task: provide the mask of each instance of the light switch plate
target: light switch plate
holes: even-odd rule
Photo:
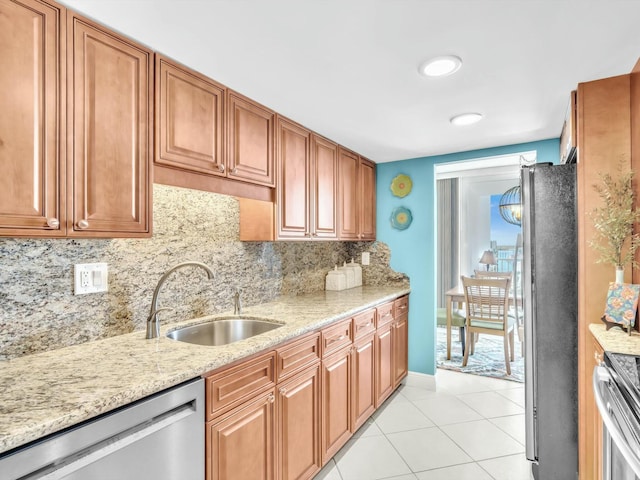
[[[104,292],[108,290],[108,270],[107,263],[89,263],[85,264],[74,264],[74,295],[78,295],[92,293]]]
[[[362,257],[361,261],[362,265],[369,265],[370,263],[370,252],[362,252]]]

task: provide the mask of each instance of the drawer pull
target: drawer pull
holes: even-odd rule
[[[598,351],[594,352],[594,358],[597,364],[598,364],[602,363],[603,359],[603,357]]]

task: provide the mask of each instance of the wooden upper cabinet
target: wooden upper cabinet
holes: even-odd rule
[[[338,177],[339,181],[338,207],[339,215],[339,238],[345,240],[359,240],[359,201],[358,197],[359,185],[358,179],[359,163],[359,157],[358,155],[343,148],[339,148],[339,173]]]
[[[361,240],[376,240],[376,167],[374,163],[361,157],[360,156],[359,170],[360,192],[359,198],[360,202],[359,219],[359,232]]]
[[[153,52],[86,19],[69,12],[67,25],[68,53],[67,97],[69,114],[67,151],[69,200],[67,220],[67,235],[92,237],[151,236],[151,183],[150,179],[153,99]]]
[[[279,239],[309,238],[311,236],[309,216],[310,204],[310,198],[309,183],[311,171],[310,160],[310,132],[302,127],[278,116],[276,132],[277,139],[276,143],[278,176],[277,177],[277,235]]]
[[[62,42],[65,28],[63,8],[35,0],[0,1],[0,57],[2,61],[0,72],[0,188],[0,236],[59,236],[65,234],[64,218],[65,198],[64,180],[65,174],[64,143],[59,140],[64,138],[65,46]]]
[[[337,145],[282,117],[278,117],[276,139],[277,171],[277,239],[333,239],[337,238],[336,219],[338,158],[337,153]]]
[[[236,92],[229,90],[227,94],[227,159],[228,177],[271,187],[275,186],[274,163],[274,141],[275,113],[269,109],[248,98],[243,96]]]
[[[375,240],[376,236],[376,167],[374,163],[346,149],[340,148],[339,157],[339,203],[338,207],[339,215],[339,238],[345,240]]]
[[[338,145],[318,135],[311,134],[311,173],[310,184],[311,204],[312,236],[321,239],[336,239],[338,234],[337,227],[338,181]]]
[[[223,120],[225,96],[225,88],[206,77],[161,55],[156,54],[155,63],[155,109],[156,115],[155,130],[156,134],[155,163],[181,169],[212,175],[225,176],[225,163],[223,155]]]

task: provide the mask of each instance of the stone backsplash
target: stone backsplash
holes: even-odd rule
[[[241,288],[243,305],[252,305],[267,302],[279,295],[298,294],[323,290],[326,271],[352,257],[359,261],[361,251],[371,251],[371,266],[363,266],[363,282],[366,286],[408,281],[405,276],[389,268],[390,253],[388,247],[381,242],[239,242],[239,204],[234,197],[154,184],[154,232],[152,239],[32,239],[0,238],[0,361],[7,359],[139,330],[143,333],[155,286],[164,272],[175,264],[190,260],[207,263],[216,273],[214,281],[208,280],[204,271],[194,268],[177,271],[167,280],[160,293],[159,304],[174,310],[159,314],[165,324],[205,315],[228,311],[232,308],[232,295],[236,287]],[[73,291],[73,264],[107,262],[109,271],[108,292],[74,296]]]

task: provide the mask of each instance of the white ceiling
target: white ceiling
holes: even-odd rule
[[[201,72],[379,163],[559,137],[571,90],[580,82],[629,73],[640,56],[640,0],[61,0],[65,4]],[[451,53],[463,58],[463,68],[451,77],[436,79],[420,77],[416,66],[429,57]],[[470,111],[482,112],[486,119],[470,127],[453,127],[448,121],[452,115]]]

